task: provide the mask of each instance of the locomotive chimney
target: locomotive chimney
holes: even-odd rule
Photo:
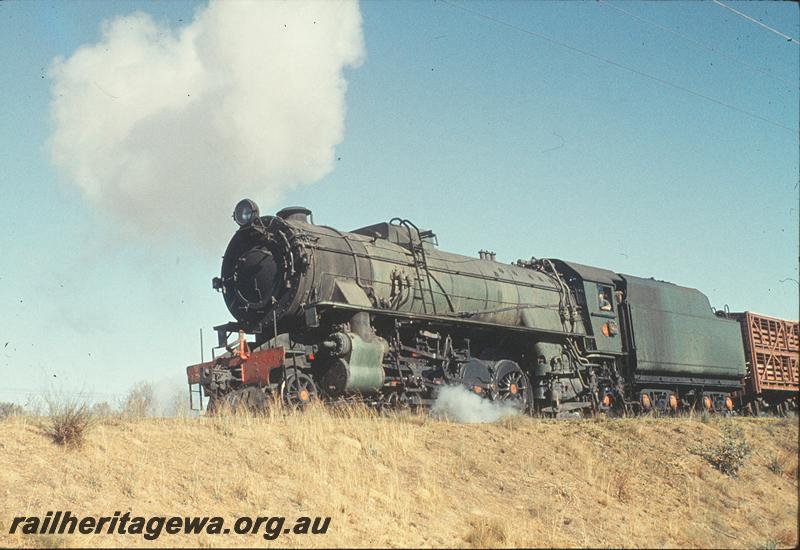
[[[298,206],[293,207],[287,207],[277,212],[276,216],[287,221],[300,221],[305,223],[309,223],[309,217],[311,217],[313,223],[312,211],[307,208]]]

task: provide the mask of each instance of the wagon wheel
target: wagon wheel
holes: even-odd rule
[[[495,370],[493,400],[510,404],[521,411],[526,411],[529,405],[530,385],[527,376],[515,362],[507,360],[502,360],[495,366]]]
[[[284,403],[294,408],[303,408],[318,398],[318,394],[316,386],[312,378],[300,370],[290,369],[286,371],[286,378],[283,384],[281,393]]]

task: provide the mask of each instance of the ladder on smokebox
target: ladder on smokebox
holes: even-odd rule
[[[433,314],[437,314],[430,273],[428,268],[422,240],[417,229],[419,240],[417,245],[414,240],[410,238],[409,248],[413,257],[416,274],[415,280],[418,284],[414,286],[413,295],[414,300],[420,299],[422,303],[424,313],[429,313],[425,295],[426,291],[425,282],[427,283],[427,291],[430,296],[430,304]],[[423,270],[425,274],[424,280],[422,274]]]

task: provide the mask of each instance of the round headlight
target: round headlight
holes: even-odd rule
[[[259,209],[255,202],[249,199],[242,199],[236,206],[233,215],[235,222],[240,226],[251,225],[259,216]]]

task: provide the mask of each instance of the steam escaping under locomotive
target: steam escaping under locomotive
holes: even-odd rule
[[[314,223],[308,208],[287,207],[273,216],[261,216],[255,203],[246,199],[237,204],[233,217],[239,226],[224,254],[220,276],[213,279],[235,321],[217,327],[219,357],[187,368],[191,396],[208,397],[209,412],[226,403],[234,409],[265,407],[271,395],[300,406],[315,399],[338,400],[354,397],[380,407],[422,407],[431,405],[442,385],[459,385],[487,399],[508,403],[526,412],[555,416],[567,414],[671,412],[687,409],[724,412],[743,407],[773,407],[784,412],[797,404],[797,322],[782,325],[788,360],[770,372],[786,383],[756,396],[743,383],[748,373],[740,323],[725,312],[713,312],[707,297],[697,290],[556,259],[534,258],[507,264],[496,261],[494,252],[481,251],[477,258],[440,251],[435,233],[400,218],[346,232]]]

